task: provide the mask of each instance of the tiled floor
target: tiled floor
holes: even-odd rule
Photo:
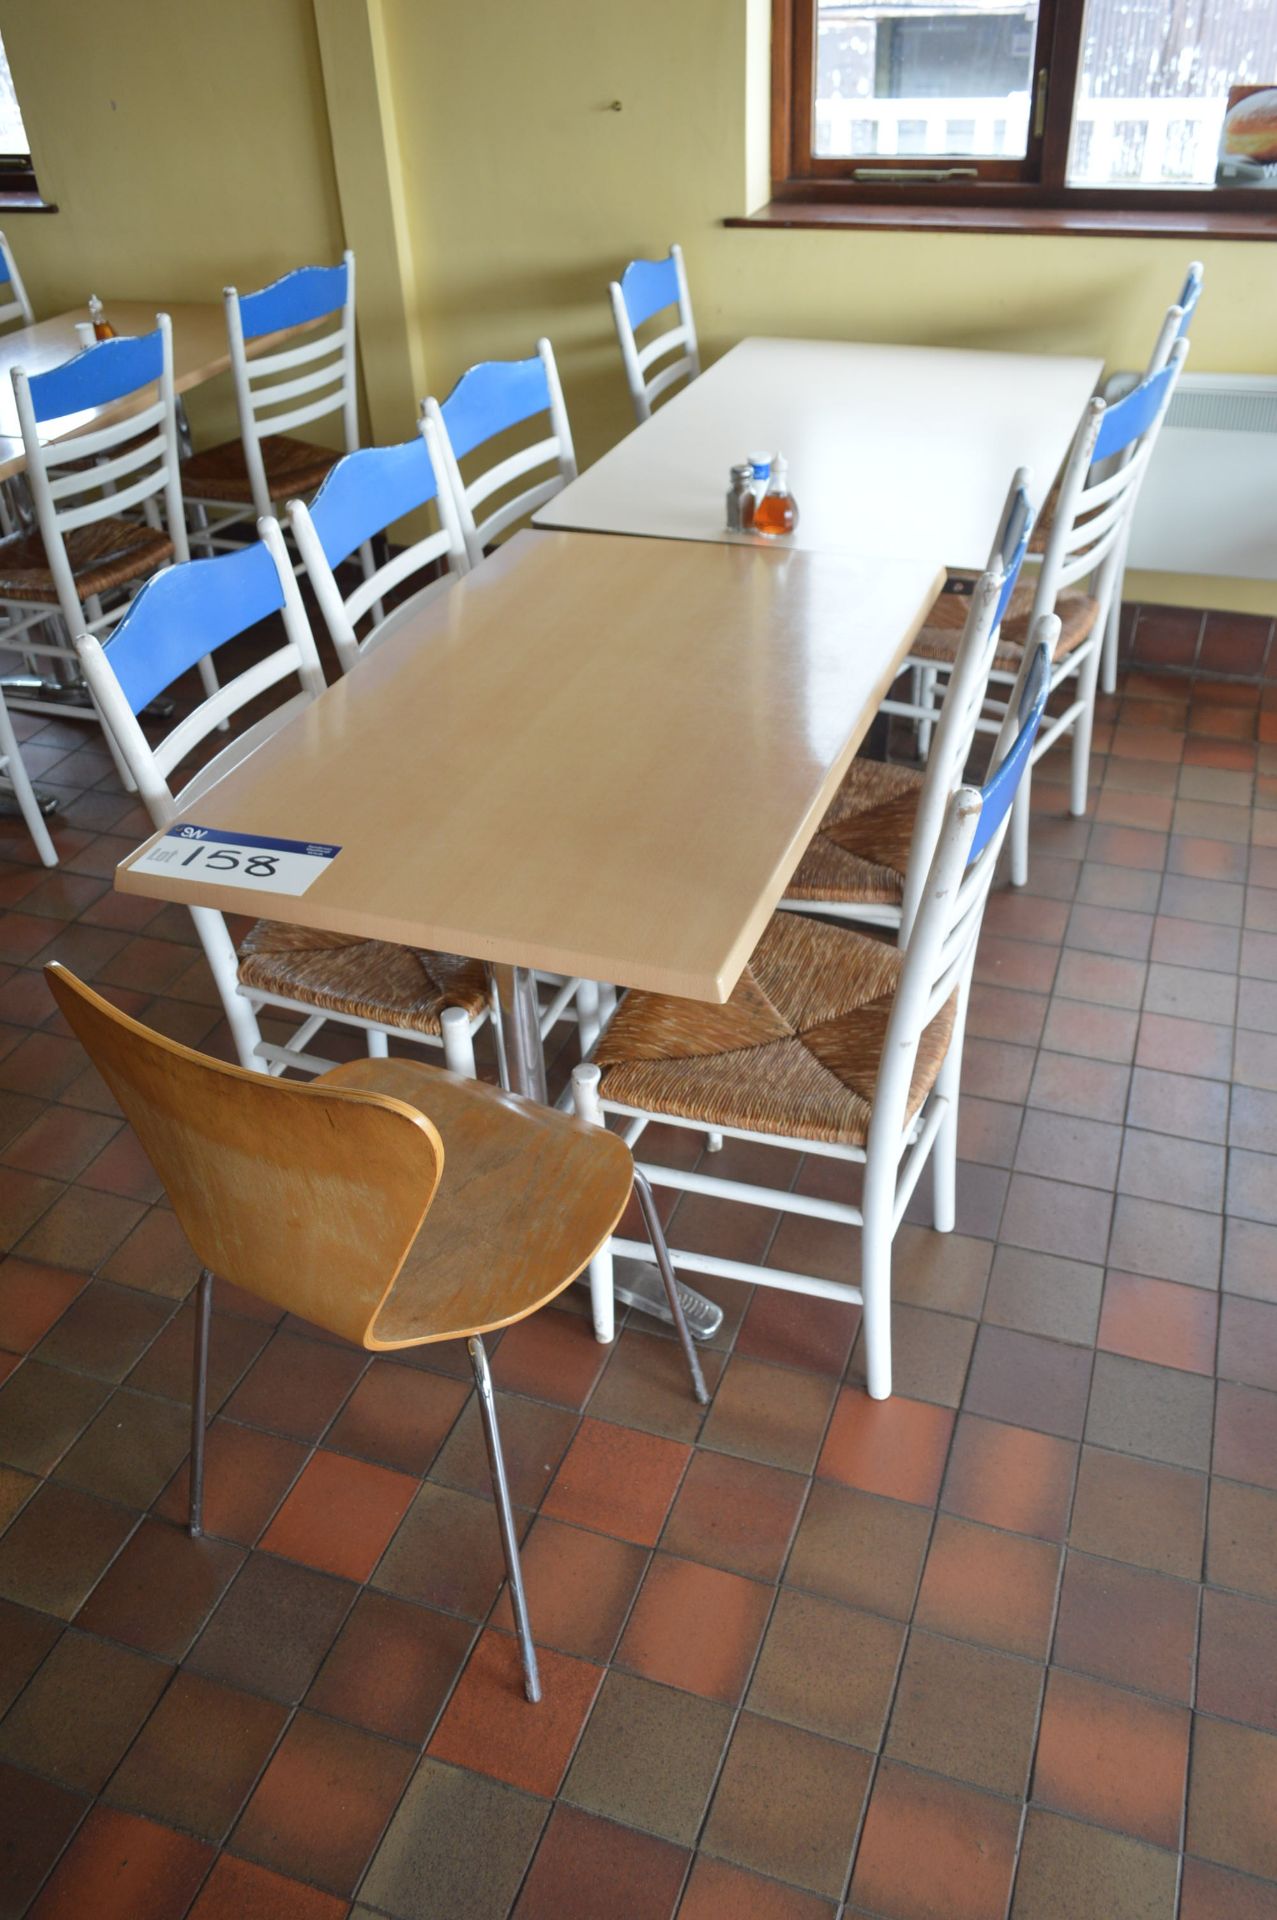
[[[181,1532],[193,1262],[110,1098],[54,1016],[38,968],[56,955],[168,1033],[222,1050],[226,1035],[183,913],[112,894],[109,874],[139,826],[88,729],[24,722],[34,773],[64,790],[63,867],[45,875],[13,827],[0,868],[0,1376],[0,1920],[372,1920],[834,1920],[1275,1920],[1277,1888],[1277,711],[1252,687],[1130,676],[1102,720],[1089,819],[1065,818],[1062,757],[1039,777],[1031,891],[993,897],[981,950],[968,1047],[958,1234],[936,1237],[919,1208],[897,1245],[897,1397],[877,1406],[863,1396],[854,1311],[724,1284],[725,1332],[707,1359],[715,1405],[700,1419],[670,1339],[631,1319],[610,1351],[595,1345],[577,1295],[496,1342],[494,1362],[546,1685],[538,1710],[521,1702],[479,1429],[459,1352],[374,1362],[225,1290],[215,1320],[207,1539]],[[845,1274],[855,1261],[848,1233],[791,1216],[782,1227],[689,1198],[681,1231]]]

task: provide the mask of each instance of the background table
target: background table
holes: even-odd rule
[[[789,544],[805,551],[937,556],[952,570],[982,569],[1012,474],[1020,464],[1032,468],[1034,504],[1040,506],[1067,451],[1083,406],[1103,370],[1098,359],[753,337],[732,349],[536,513],[538,526],[750,545],[762,538],[729,534],[723,522],[730,467],[759,448],[785,453],[801,520]]]

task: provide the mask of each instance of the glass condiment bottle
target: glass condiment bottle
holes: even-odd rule
[[[797,504],[788,488],[787,461],[778,453],[773,461],[769,486],[765,496],[755,509],[754,531],[774,537],[791,534],[795,530],[798,519]]]
[[[755,452],[749,456],[752,472],[752,489],[756,506],[760,503],[765,496],[770,482],[772,463],[772,455],[768,452]]]
[[[105,316],[102,303],[97,295],[92,295],[87,302],[95,340],[103,341],[116,337],[114,328]]]
[[[750,530],[753,525],[755,506],[752,463],[745,462],[732,466],[731,471],[731,485],[727,495],[726,525],[729,531],[742,532]]]

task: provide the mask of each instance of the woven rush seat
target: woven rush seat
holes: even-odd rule
[[[315,491],[342,455],[338,452],[291,436],[265,436],[259,444],[272,499],[281,499]],[[253,496],[242,441],[234,440],[194,453],[181,467],[182,492],[190,498],[251,504]]]
[[[953,664],[969,604],[967,595],[944,592],[937,597],[910,651],[913,657]],[[1000,641],[994,657],[994,671],[1017,674],[1029,629],[1034,596],[1032,584],[1016,587],[1001,626]],[[1079,647],[1093,631],[1099,607],[1094,597],[1076,590],[1065,590],[1058,594],[1054,610],[1061,622],[1061,632],[1054,656],[1057,662]]]
[[[166,534],[142,522],[110,517],[65,531],[63,538],[67,556],[82,600],[124,586],[149,573],[173,556],[172,542]],[[57,591],[41,535],[36,529],[0,539],[0,596],[23,601],[57,604]]]
[[[923,776],[914,770],[881,762],[855,760],[785,890],[786,899],[834,900],[855,904],[898,906],[903,899],[904,881]]]
[[[669,1113],[705,1124],[853,1146],[865,1145],[885,1036],[903,963],[899,950],[849,929],[825,925],[792,913],[773,915],[727,1004],[719,1006],[632,990],[626,995],[595,1051],[602,1099],[655,1114]],[[953,1030],[956,1002],[952,996],[923,1034],[910,1092],[909,1114],[915,1114],[939,1073]]]
[[[318,1009],[434,1035],[441,1033],[441,1014],[447,1006],[461,1006],[472,1018],[486,1010],[488,995],[483,963],[455,955],[426,952],[385,942],[261,920],[253,926],[240,949],[238,975],[242,986],[295,1000]]]

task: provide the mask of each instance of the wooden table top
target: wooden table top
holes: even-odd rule
[[[220,303],[183,303],[104,300],[104,315],[120,336],[152,332],[157,312],[166,310],[172,319],[175,391],[183,393],[230,367],[224,306]],[[18,424],[10,370],[21,365],[30,374],[42,373],[74,356],[81,349],[75,325],[88,319],[87,306],[0,335],[0,480],[25,470],[26,462]],[[49,435],[54,441],[86,430],[92,424],[128,413],[127,402],[118,407],[70,417],[63,431]]]
[[[790,543],[801,550],[941,557],[954,570],[982,569],[1012,474],[1020,464],[1032,468],[1034,503],[1044,500],[1103,367],[1099,359],[855,344],[815,340],[750,338],[733,348],[536,513],[538,526],[744,544],[760,539],[726,532],[724,514],[730,467],[759,449],[784,452],[801,518]]]
[[[120,890],[718,1002],[728,996],[942,582],[940,563],[526,531],[420,612],[177,819],[210,828],[342,847],[309,891],[291,898],[118,868]]]

